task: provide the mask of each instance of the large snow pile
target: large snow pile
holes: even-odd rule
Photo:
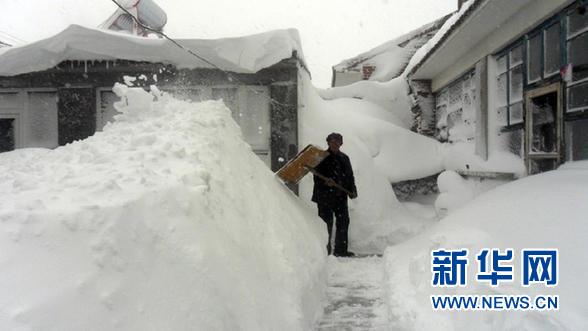
[[[588,291],[585,277],[588,272],[588,264],[584,263],[588,246],[588,225],[586,221],[588,188],[588,162],[577,162],[562,167],[558,170],[525,178],[499,187],[480,196],[469,204],[448,216],[422,234],[400,245],[388,248],[385,253],[391,321],[393,328],[417,330],[496,330],[501,329],[524,330],[584,329],[588,323],[588,305],[584,296]],[[532,297],[539,294],[559,294],[561,308],[557,311],[546,311],[444,312],[432,311],[431,294],[450,295],[470,294],[485,295],[511,295],[524,294]],[[521,271],[520,250],[524,248],[557,248],[559,252],[559,283],[558,287],[533,286],[524,289],[520,283]],[[468,248],[470,252],[467,287],[455,288],[435,288],[431,286],[431,251],[438,248],[455,249]],[[483,248],[514,249],[514,282],[494,287],[476,282],[475,277],[477,267],[472,256],[476,254]]]
[[[307,80],[301,80],[307,100],[300,114],[302,145],[313,144],[326,146],[325,137],[332,132],[340,132],[345,139],[341,150],[350,157],[358,190],[358,198],[350,201],[350,249],[359,252],[381,252],[388,246],[400,242],[420,232],[431,222],[431,218],[420,217],[404,207],[397,199],[390,183],[429,176],[442,171],[441,144],[433,139],[415,133],[403,128],[400,120],[391,113],[371,102],[349,98],[343,98],[332,100],[323,100]],[[302,184],[301,195],[308,201],[312,190],[312,181],[309,175]]]
[[[118,32],[88,28],[72,24],[67,29],[52,37],[19,47],[13,47],[0,54],[0,76],[9,76],[49,69],[66,60],[80,60],[85,61],[122,59],[136,61],[142,61],[172,64],[179,68],[211,68],[211,65],[198,59],[166,39],[140,37]],[[191,39],[177,40],[181,45],[196,52],[202,57],[224,70],[242,73],[253,73],[291,57],[295,50],[299,59],[303,57],[298,31],[294,29],[283,29],[242,37],[207,40]]]
[[[239,128],[222,102],[214,101],[192,104],[158,95],[158,102],[146,91],[118,86],[116,90],[124,99],[117,120],[92,137],[54,150],[26,149],[0,154],[0,330],[98,330],[111,329],[144,330],[309,330],[320,312],[323,291],[326,235],[322,221],[300,204],[298,199],[280,183],[241,138]]]

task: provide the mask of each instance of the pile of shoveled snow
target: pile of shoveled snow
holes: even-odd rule
[[[420,235],[400,245],[388,248],[385,255],[386,261],[389,309],[391,320],[391,327],[406,330],[576,330],[584,329],[588,323],[588,304],[585,298],[588,288],[585,278],[588,273],[588,264],[584,263],[588,246],[588,223],[585,218],[588,213],[588,161],[565,164],[557,170],[525,178],[499,187],[482,195],[462,208],[454,212]],[[491,312],[459,311],[433,311],[430,295],[528,295],[532,298],[538,295],[559,295],[559,311],[495,311]],[[535,284],[526,288],[521,286],[521,252],[525,248],[535,249],[546,248],[555,248],[559,250],[559,286],[547,287],[542,284]],[[452,249],[469,249],[467,287],[445,288],[432,287],[431,251],[439,248]],[[474,279],[478,269],[476,257],[481,248],[514,249],[514,282],[502,283],[497,287],[479,283]]]
[[[160,95],[153,101],[154,96],[142,90],[118,86],[115,91],[124,98],[116,121],[92,137],[54,150],[26,149],[0,154],[0,320],[0,329],[63,330],[123,329],[144,330],[296,330],[309,329],[320,313],[324,283],[325,249],[326,235],[322,221],[300,204],[297,198],[274,179],[273,175],[242,139],[239,128],[222,102],[188,103]]]

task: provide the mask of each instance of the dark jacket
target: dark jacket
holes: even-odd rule
[[[340,151],[337,153],[331,153],[329,150],[330,154],[314,169],[319,173],[333,180],[348,190],[357,194],[352,167],[348,156]],[[347,197],[346,193],[334,187],[328,187],[324,180],[316,176],[313,176],[314,182],[312,201],[321,204],[337,204],[346,201]]]

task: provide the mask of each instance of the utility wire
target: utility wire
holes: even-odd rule
[[[12,39],[17,42],[22,43],[26,43],[28,42],[24,40],[8,33],[0,30],[0,34],[1,34],[10,39]]]
[[[142,28],[146,30],[154,33],[161,36],[174,44],[178,47],[195,57],[209,65],[221,71],[227,75],[229,81],[235,81],[242,84],[244,87],[258,95],[260,95],[268,100],[272,103],[286,107],[291,105],[285,104],[263,94],[261,94],[257,91],[248,87],[245,83],[241,81],[231,73],[221,68],[212,62],[203,57],[199,55],[195,52],[180,43],[167,35],[163,31],[159,31],[144,24],[138,20],[138,18],[121,5],[115,0],[110,0],[114,3],[125,13],[132,17],[133,21]]]

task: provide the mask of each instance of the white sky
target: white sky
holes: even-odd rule
[[[204,39],[238,36],[282,28],[297,28],[300,32],[305,59],[310,68],[315,86],[328,87],[331,81],[331,67],[343,60],[354,56],[449,13],[457,9],[457,0],[248,0],[154,0],[167,12],[168,20],[165,30],[172,37]],[[56,34],[70,24],[77,24],[94,27],[102,23],[117,7],[109,0],[0,0],[0,39],[5,33],[27,41],[33,41]]]

